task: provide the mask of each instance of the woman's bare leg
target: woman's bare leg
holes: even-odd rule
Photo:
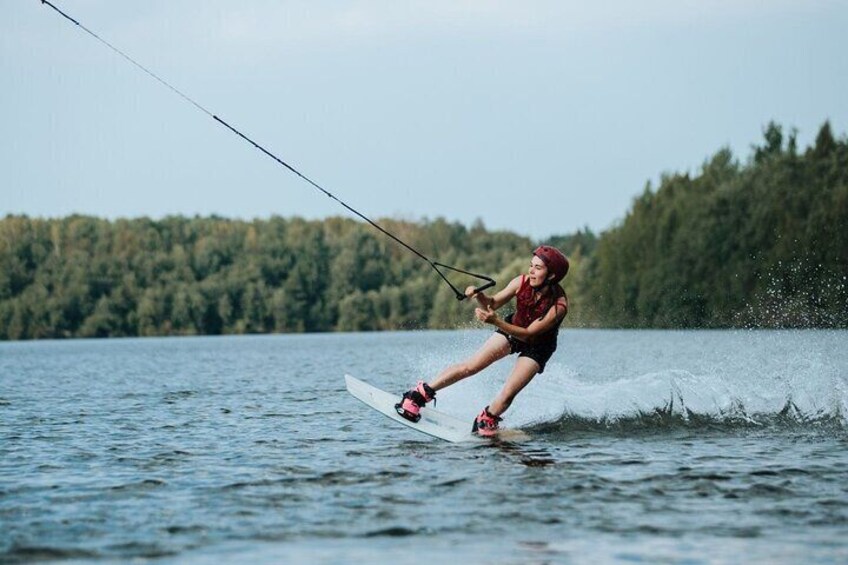
[[[494,333],[474,355],[462,362],[448,367],[441,372],[429,385],[435,390],[442,389],[479,372],[510,353],[510,346],[506,337],[500,334]]]
[[[516,396],[534,377],[539,372],[540,366],[536,361],[528,357],[519,357],[510,375],[505,382],[503,387],[489,407],[489,411],[492,415],[499,416],[503,414],[510,406]]]

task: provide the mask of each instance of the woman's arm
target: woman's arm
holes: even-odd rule
[[[560,324],[564,318],[567,312],[567,299],[564,297],[558,300],[554,306],[550,308],[546,314],[541,319],[535,320],[526,328],[510,324],[499,318],[493,309],[489,308],[477,308],[475,313],[479,321],[495,326],[504,332],[524,342],[532,343],[536,337],[552,330]]]

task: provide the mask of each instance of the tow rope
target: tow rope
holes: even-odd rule
[[[110,43],[47,0],[40,0],[43,5],[47,5],[56,12],[102,44],[167,88],[187,102],[278,163],[328,197],[334,200],[346,209],[368,223],[376,229],[408,250],[430,265],[447,285],[451,288],[458,300],[466,299],[466,295],[458,289],[440,269],[444,269],[463,274],[487,282],[481,286],[475,288],[475,293],[489,288],[495,285],[496,281],[488,276],[467,271],[432,260],[428,257],[355,209],[337,197],[279,157],[206,108],[162,78]]]

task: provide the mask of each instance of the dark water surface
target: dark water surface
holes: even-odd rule
[[[345,394],[345,372],[397,392],[473,351],[488,332],[474,331],[0,343],[0,562],[161,560],[169,562],[383,562],[554,563],[587,562],[702,563],[745,562],[848,563],[848,332],[694,332],[566,330],[553,361],[516,401],[504,423],[527,430],[533,439],[519,444],[450,445],[399,427]],[[497,392],[513,361],[509,360],[440,394],[437,408],[469,419]]]

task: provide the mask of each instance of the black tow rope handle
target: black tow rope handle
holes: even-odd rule
[[[492,279],[488,279],[489,282],[479,287],[476,287],[472,296],[473,296],[491,287],[495,286],[496,281]],[[464,295],[458,300],[462,300],[468,297]]]
[[[464,293],[459,291],[437,267],[441,267],[456,272],[468,275],[478,279],[488,281],[481,286],[476,287],[472,295],[473,296],[489,288],[493,287],[496,283],[494,279],[485,275],[474,273],[433,261],[428,261],[430,264],[443,280],[448,284],[455,294],[456,300],[461,301],[468,298]]]

